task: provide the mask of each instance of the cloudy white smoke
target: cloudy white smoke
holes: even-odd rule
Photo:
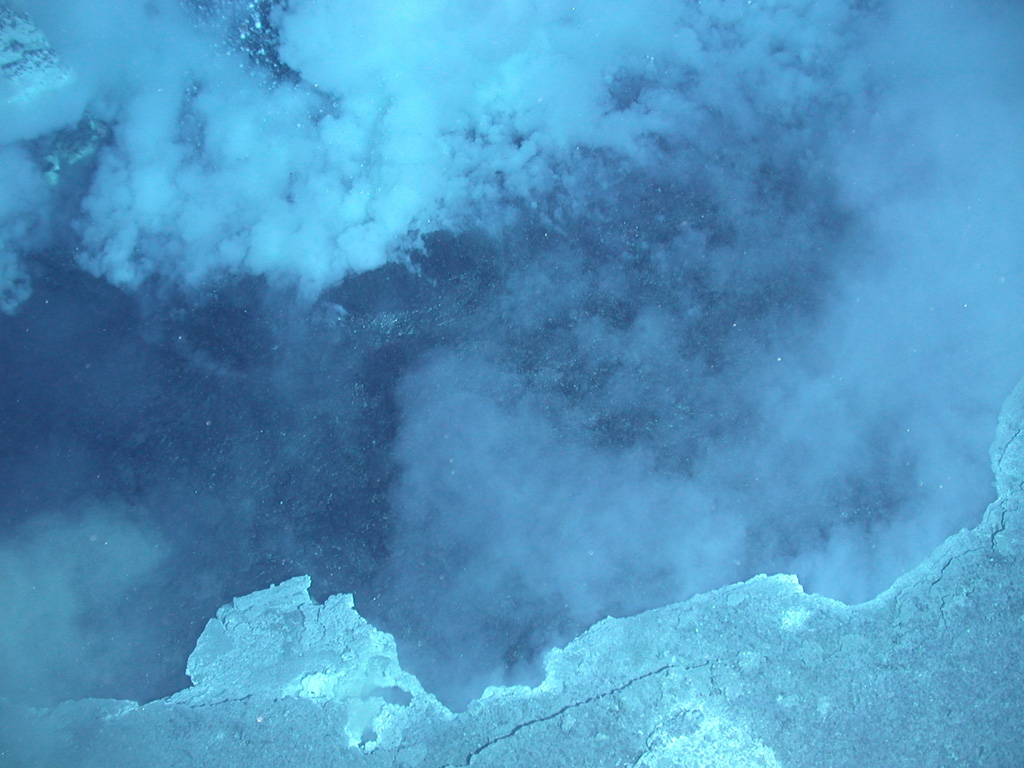
[[[660,160],[657,144],[666,141],[712,158],[723,130],[753,140],[767,121],[795,124],[835,87],[859,87],[836,79],[853,14],[840,4],[762,3],[756,13],[741,4],[657,2],[626,10],[611,1],[576,7],[558,3],[417,3],[291,2],[268,13],[280,34],[279,63],[299,76],[282,80],[253,70],[234,40],[244,3],[213,3],[204,15],[170,0],[146,4],[110,2],[97,14],[70,0],[44,0],[23,5],[74,74],[73,90],[90,98],[68,100],[65,122],[78,120],[83,109],[116,126],[114,143],[104,148],[83,209],[84,266],[122,285],[135,286],[151,274],[168,274],[195,284],[220,271],[266,274],[297,281],[313,293],[348,273],[377,267],[418,234],[454,226],[497,226],[512,212],[501,204],[534,201],[561,192],[583,204],[589,192],[574,168],[595,152],[642,167]]]
[[[1012,2],[937,8],[934,4],[789,0],[624,3],[506,2],[126,2],[31,1],[15,3],[42,30],[73,79],[27,123],[23,111],[3,116],[0,276],[4,312],[30,300],[33,255],[59,239],[49,222],[65,215],[77,265],[129,291],[152,281],[203,291],[231,276],[261,276],[312,301],[343,278],[398,260],[431,281],[429,233],[472,231],[489,244],[493,275],[478,297],[443,316],[446,340],[424,348],[394,377],[398,422],[390,454],[398,469],[387,500],[398,521],[385,567],[360,598],[398,633],[415,671],[457,700],[489,681],[608,612],[631,613],[765,570],[795,570],[808,587],[847,600],[867,600],[959,526],[972,524],[991,495],[986,453],[999,403],[1021,372],[1024,233],[1024,77],[1021,12]],[[110,127],[79,190],[54,192],[34,169],[32,140],[85,115]]]

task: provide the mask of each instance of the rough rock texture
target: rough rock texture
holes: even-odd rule
[[[41,92],[62,87],[70,81],[71,73],[61,65],[45,37],[27,18],[0,3],[0,91],[4,98],[17,102],[30,101]]]
[[[1024,496],[1024,382],[1006,403],[991,453],[999,496],[976,529],[951,536],[928,560],[869,603],[853,607],[804,593],[793,576],[760,577],[632,618],[604,620],[546,660],[546,678],[538,688],[491,688],[464,713],[452,715],[398,666],[393,640],[362,621],[345,595],[318,605],[309,598],[304,577],[235,601],[208,624],[188,664],[194,687],[148,706],[116,701],[71,702],[46,712],[3,711],[0,751],[8,765],[119,766],[543,766],[667,768],[671,766],[1007,766],[1024,766],[1024,578],[1021,519]]]

